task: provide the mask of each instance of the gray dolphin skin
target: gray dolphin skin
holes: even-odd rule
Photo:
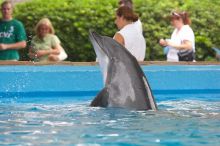
[[[105,86],[98,94],[92,102],[90,106],[97,107],[113,107],[126,108],[134,110],[157,110],[157,106],[149,84],[145,75],[137,61],[135,57],[123,46],[110,37],[100,35],[95,32],[89,31],[89,37],[95,51],[101,70],[102,70]]]

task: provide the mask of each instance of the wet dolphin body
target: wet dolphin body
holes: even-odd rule
[[[108,107],[119,107],[132,109],[139,110],[157,110],[157,106],[150,87],[148,82],[140,66],[135,58],[121,45],[111,38],[106,36],[102,36],[94,32],[90,32],[89,36],[92,43],[98,59],[100,67],[102,71],[104,78],[105,87],[102,89],[91,103],[91,106]]]

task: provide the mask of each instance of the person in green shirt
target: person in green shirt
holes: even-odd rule
[[[13,10],[12,3],[9,1],[5,1],[1,4],[1,8],[2,18],[0,21],[0,60],[19,60],[19,54],[18,49],[25,48],[26,46],[26,39],[27,39],[25,30],[23,24],[19,21],[15,19],[14,20],[12,16]]]
[[[67,55],[62,47],[59,38],[53,33],[55,33],[52,24],[48,18],[42,18],[37,24],[35,28],[36,35],[32,38],[30,50],[29,48],[29,57],[35,61],[45,62],[46,61],[61,61],[67,58]]]

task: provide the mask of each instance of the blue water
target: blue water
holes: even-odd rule
[[[172,97],[170,101],[169,96],[157,97],[157,102],[160,110],[156,112],[150,111],[132,111],[124,109],[110,108],[94,108],[89,106],[92,97],[70,98],[72,97],[43,98],[36,97],[34,98],[29,97],[21,98],[2,98],[0,104],[0,145],[47,145],[51,146],[58,145],[72,145],[85,146],[90,145],[94,146],[105,145],[125,145],[123,146],[138,145],[165,146],[197,146],[201,145],[214,146],[218,146],[220,142],[220,103],[219,98],[213,98],[209,97],[210,100],[205,100],[198,98],[190,97],[178,98]]]
[[[143,67],[148,77],[160,111],[134,111],[118,108],[100,108],[88,107],[91,101],[103,85],[101,79],[100,72],[97,71],[97,67],[74,68],[70,67],[19,67],[12,68],[7,66],[0,69],[0,145],[25,146],[56,146],[65,145],[70,146],[74,145],[79,146],[119,145],[126,146],[190,146],[219,146],[220,142],[220,95],[219,82],[213,82],[220,80],[219,75],[220,66],[201,66],[197,67],[171,66],[163,67],[159,66]],[[45,84],[42,88],[40,83]],[[42,91],[43,87],[47,90]],[[194,80],[190,79],[191,76]]]

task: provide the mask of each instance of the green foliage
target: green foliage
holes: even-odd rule
[[[218,0],[211,0],[213,1],[205,0],[202,1],[198,0],[189,0],[188,4],[185,5],[185,8],[191,13],[192,23],[192,27],[195,33],[196,39],[196,40],[197,60],[214,60],[215,52],[210,48],[215,47],[220,47],[220,33],[219,35],[220,29],[220,1]]]
[[[24,23],[30,41],[35,33],[34,28],[39,20],[44,17],[48,17],[52,22],[56,31],[57,36],[60,38],[63,46],[67,52],[69,61],[95,61],[95,55],[88,37],[89,28],[95,30],[104,35],[112,37],[117,30],[114,21],[118,0],[31,0],[33,1],[20,4],[16,6],[15,17]],[[176,10],[182,10],[190,12],[190,17],[192,21],[192,25],[196,38],[196,54],[197,60],[214,60],[215,54],[211,48],[215,46],[220,47],[220,2],[219,0],[212,0],[211,2],[208,0],[163,0],[164,1],[156,0],[133,0],[135,11],[138,13],[143,24],[144,34],[147,44],[146,60],[165,60],[165,57],[163,53],[162,48],[158,43],[159,38],[169,38],[173,30],[170,24],[168,17],[171,11]],[[27,49],[22,52],[22,60],[27,60]]]
[[[45,17],[49,18],[52,22],[55,29],[56,35],[61,39],[62,45],[65,49],[68,55],[68,60],[73,61],[90,61],[95,60],[95,54],[88,37],[88,33],[89,29],[97,30],[101,33],[106,35],[113,36],[116,31],[114,24],[114,13],[116,5],[115,1],[86,0],[76,0],[72,1],[68,0],[33,0],[33,1],[18,5],[17,6],[15,12],[15,17],[23,22],[26,28],[27,33],[30,41],[35,34],[34,28],[37,23],[40,19]],[[27,60],[27,49],[22,54],[23,60]]]

